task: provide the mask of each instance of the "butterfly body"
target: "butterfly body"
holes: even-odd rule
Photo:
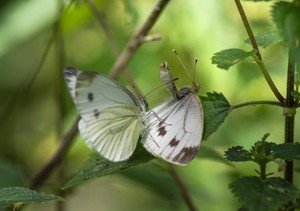
[[[148,132],[148,136],[143,141],[143,146],[152,154],[157,157],[159,157],[171,163],[182,165],[188,164],[196,155],[199,149],[203,130],[203,111],[201,103],[196,93],[198,92],[198,86],[194,85],[191,87],[184,87],[178,90],[172,78],[167,77],[165,72],[161,71],[161,77],[163,82],[168,90],[172,95],[172,97],[167,99],[160,105],[151,110],[155,115],[150,116],[148,111],[149,120],[147,124]],[[161,70],[163,65],[167,67],[167,63],[166,62],[161,65]],[[168,67],[164,69],[170,71]],[[168,80],[171,84],[166,83]]]
[[[88,146],[101,154],[105,158],[112,161],[121,161],[129,159],[136,147],[139,138],[140,132],[144,127],[146,119],[146,105],[140,101],[127,89],[116,82],[95,72],[89,71],[82,71],[69,67],[64,69],[65,79],[71,95],[79,113],[81,118],[78,126],[80,132]]]

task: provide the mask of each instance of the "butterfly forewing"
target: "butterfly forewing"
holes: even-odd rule
[[[65,68],[65,78],[72,97],[81,117],[79,124],[79,129],[83,137],[88,145],[99,153],[104,157],[112,161],[120,161],[128,159],[132,154],[136,146],[144,120],[144,105],[141,105],[131,92],[116,82],[109,79],[95,72],[77,70],[73,68]]]

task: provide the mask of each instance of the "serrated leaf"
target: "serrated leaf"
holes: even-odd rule
[[[197,156],[197,157],[202,158],[209,159],[215,161],[220,162],[227,165],[232,166],[233,166],[232,164],[225,160],[225,159],[220,153],[213,149],[209,147],[202,145],[201,146],[199,152]]]
[[[230,148],[226,151],[225,152],[225,156],[228,161],[237,162],[245,161],[249,161],[253,160],[252,157],[252,153],[247,150],[243,148],[245,147],[240,146],[237,146]]]
[[[282,41],[282,38],[279,32],[277,31],[271,31],[273,32],[260,33],[255,36],[256,41],[259,47],[265,48],[271,45],[279,42]],[[248,44],[251,44],[249,38],[244,41]]]
[[[277,158],[288,160],[294,160],[292,159],[299,160],[300,160],[300,144],[298,143],[293,144],[289,143],[283,143],[285,144],[280,144],[273,147],[273,149],[274,157]]]
[[[136,165],[147,162],[154,158],[153,156],[148,153],[139,145],[135,152],[132,156],[128,161],[116,162],[112,162],[107,160],[103,158],[97,153],[93,153],[90,157],[80,169],[78,174],[69,180],[62,188],[64,190],[80,184],[94,178],[116,173],[123,170]]]
[[[295,39],[300,38],[300,22],[299,24],[300,16],[300,8],[296,6],[297,5],[290,2],[284,2],[280,1],[282,2],[277,2],[272,8],[271,15],[272,13],[273,20],[276,24],[278,29],[283,36],[284,40],[289,44],[293,43]]]
[[[274,156],[273,149],[276,145],[276,143],[271,142],[267,142],[263,140],[264,141],[257,141],[252,147],[250,151],[253,157],[254,157],[254,161],[259,164],[264,163],[266,163],[274,160],[275,159]]]
[[[0,191],[0,207],[5,207],[12,206],[16,204],[22,205],[20,204],[44,203],[47,202],[59,201],[63,200],[63,198],[51,194],[47,194],[42,192],[38,192],[27,188],[17,187],[7,187],[5,188],[1,188]]]
[[[299,190],[292,184],[281,178],[267,178],[264,182],[258,177],[243,176],[245,177],[239,177],[228,185],[235,197],[236,197],[243,203],[243,207],[250,211],[256,211],[277,210],[281,208],[289,202],[294,202],[299,195]]]
[[[223,50],[214,54],[214,56],[210,59],[212,60],[212,64],[217,64],[217,67],[227,70],[232,66],[236,64],[253,55],[254,55],[255,51],[253,50],[248,52],[241,49],[233,48],[234,49],[229,49]]]
[[[230,110],[230,104],[222,93],[212,92],[214,93],[208,92],[207,91],[207,96],[200,96],[201,101],[203,106],[204,114],[204,125],[203,140],[205,140],[213,133],[217,130],[224,121],[228,114]]]

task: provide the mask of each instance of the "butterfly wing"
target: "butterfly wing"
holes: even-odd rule
[[[196,155],[200,146],[200,143],[202,139],[203,125],[203,112],[201,103],[198,97],[193,93],[189,93],[179,100],[170,99],[166,101],[159,106],[148,112],[149,120],[147,123],[146,131],[143,140],[144,147],[152,154],[174,164],[185,165],[189,163]]]
[[[112,161],[120,161],[127,160],[132,154],[136,146],[143,123],[141,115],[142,109],[138,101],[131,92],[116,82],[109,79],[95,72],[77,70],[73,68],[65,68],[64,72],[66,82],[72,97],[81,117],[79,124],[79,129],[88,146],[100,153],[105,158]]]

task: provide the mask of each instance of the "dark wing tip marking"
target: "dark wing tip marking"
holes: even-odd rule
[[[93,101],[94,99],[94,94],[92,93],[88,93],[88,94],[87,98],[89,102]]]
[[[98,118],[100,116],[100,112],[96,109],[93,110],[93,111],[95,118]]]
[[[178,162],[182,164],[186,164],[190,162],[197,154],[199,149],[199,144],[198,146],[192,147],[187,147],[182,149],[179,153],[180,154],[177,154],[173,160],[174,162]]]
[[[66,67],[65,66],[64,71],[66,77],[70,77],[77,76],[78,72],[79,71],[72,67]]]
[[[169,144],[171,147],[175,147],[179,144],[180,140],[176,140],[175,136],[169,143]]]
[[[158,131],[158,135],[161,136],[165,136],[165,135],[167,132],[165,126],[160,126],[162,127],[159,127],[157,131]]]

